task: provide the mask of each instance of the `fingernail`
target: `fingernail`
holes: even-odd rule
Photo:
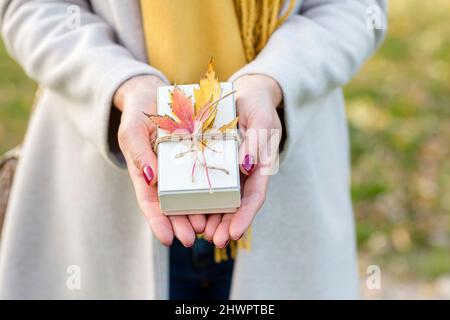
[[[238,241],[242,239],[243,235],[242,233],[239,238],[238,236],[238,238],[234,241]]]
[[[249,174],[252,172],[255,166],[253,157],[252,156],[247,154],[244,158],[244,160],[242,166],[245,171]]]
[[[150,185],[150,184],[154,177],[154,173],[151,167],[149,166],[145,166],[143,170],[144,178],[147,184]]]

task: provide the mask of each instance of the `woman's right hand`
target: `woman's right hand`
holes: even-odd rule
[[[113,103],[122,113],[121,121],[118,132],[119,145],[126,160],[130,176],[133,183],[139,205],[155,236],[166,246],[171,245],[175,235],[185,247],[193,246],[196,233],[202,233],[205,227],[206,219],[204,215],[176,216],[166,216],[162,214],[159,205],[159,201],[155,184],[157,180],[157,158],[151,146],[151,140],[156,137],[156,126],[143,113],[156,114],[156,107],[157,87],[166,85],[161,79],[155,76],[144,75],[132,78],[121,85],[114,95]]]

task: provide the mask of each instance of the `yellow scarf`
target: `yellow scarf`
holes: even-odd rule
[[[208,61],[213,57],[215,69],[220,81],[225,81],[248,62],[252,61],[263,48],[276,28],[283,23],[293,9],[296,1],[290,0],[288,7],[283,16],[279,16],[285,0],[141,0],[141,11],[148,57],[152,66],[162,71],[171,83],[182,84],[197,83],[204,73]],[[231,256],[235,256],[237,248],[249,248],[251,231],[247,233],[239,242],[230,241],[229,248]],[[215,251],[215,261],[219,262],[228,259],[227,249]]]
[[[220,81],[225,81],[235,72],[248,62],[252,61],[267,42],[270,36],[279,25],[283,23],[294,7],[295,1],[289,0],[289,5],[282,17],[278,16],[285,0],[141,0],[141,10],[148,57],[152,65],[163,72],[172,83],[183,84],[196,83],[204,73],[207,62],[213,57],[216,72]]]
[[[172,83],[181,84],[197,83],[204,73],[208,61],[213,57],[215,69],[221,81],[225,80],[246,63],[244,50],[239,31],[239,25],[232,0],[213,0],[141,0],[141,9],[143,16],[143,25],[148,55],[152,65],[163,72]]]

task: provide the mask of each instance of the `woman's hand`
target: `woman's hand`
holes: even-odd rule
[[[236,90],[236,104],[239,117],[239,128],[245,137],[240,149],[240,168],[243,180],[243,194],[241,206],[235,214],[214,215],[208,216],[204,235],[206,239],[213,240],[216,246],[220,248],[225,247],[230,239],[235,240],[240,239],[251,224],[255,216],[264,203],[270,177],[278,165],[278,149],[281,138],[281,123],[276,110],[282,100],[282,92],[277,82],[268,76],[262,75],[247,75],[239,78],[233,83]]]
[[[157,158],[151,146],[151,140],[156,137],[157,128],[143,113],[156,114],[156,106],[157,88],[166,84],[160,78],[153,76],[137,76],[125,82],[116,92],[113,103],[122,113],[121,121],[118,133],[119,144],[127,163],[128,170],[134,186],[139,205],[155,236],[165,245],[170,246],[175,235],[186,247],[192,246],[195,240],[195,234],[203,232],[206,222],[205,215],[177,216],[166,217],[161,213],[155,184],[157,180]]]

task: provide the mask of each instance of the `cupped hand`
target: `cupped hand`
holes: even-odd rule
[[[204,237],[208,240],[213,241],[216,247],[222,248],[226,246],[230,239],[239,240],[250,226],[254,218],[262,206],[265,200],[270,177],[277,170],[278,160],[278,149],[281,138],[282,126],[276,109],[282,102],[282,92],[277,82],[268,76],[259,75],[246,75],[239,78],[233,83],[236,90],[236,105],[239,118],[239,129],[245,138],[239,151],[242,186],[242,197],[241,206],[235,213],[229,214],[208,216],[204,233]]]
[[[166,216],[162,214],[159,205],[159,201],[155,184],[157,180],[157,158],[152,148],[151,142],[156,136],[157,128],[143,113],[156,114],[156,106],[157,88],[166,84],[158,77],[145,75],[132,78],[121,85],[114,95],[113,103],[122,113],[118,134],[119,145],[126,160],[128,169],[135,191],[138,203],[154,234],[163,244],[168,246],[172,244],[174,236],[178,238],[184,246],[188,247],[193,245],[196,233],[201,233],[205,230],[206,219],[204,215],[190,215]]]

